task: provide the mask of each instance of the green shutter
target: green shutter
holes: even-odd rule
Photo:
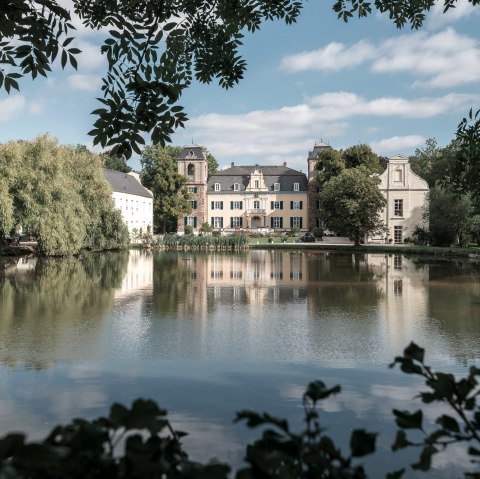
[[[273,217],[270,218],[271,222],[270,228],[271,227],[273,230],[274,226],[274,221]]]
[[[230,209],[233,210],[234,206],[233,205],[233,201],[230,201]]]
[[[283,210],[283,201],[280,201],[280,209]]]
[[[211,217],[211,225],[213,228],[214,224],[214,217]]]
[[[290,208],[292,211],[293,207],[293,203],[295,202],[291,201],[290,202]]]
[[[243,226],[243,217],[240,217],[240,221],[239,224],[242,229]]]
[[[274,210],[274,203],[275,202],[271,201],[271,210]]]
[[[214,205],[214,201],[211,201],[211,209],[214,210],[215,209]]]
[[[290,217],[290,228],[293,228],[293,217]]]
[[[240,201],[240,209],[243,209],[243,201]]]
[[[280,217],[280,228],[283,228],[283,217]]]
[[[197,228],[197,217],[194,217],[194,228]]]
[[[233,222],[234,218],[232,217],[230,217],[230,228],[233,228]]]
[[[302,210],[303,206],[303,201],[300,201],[299,204],[299,209]]]
[[[220,202],[220,209],[223,210],[223,202],[224,201]]]
[[[223,228],[224,224],[223,223],[223,217],[221,217],[220,227]]]
[[[304,218],[300,217],[300,228],[303,228],[303,219]]]

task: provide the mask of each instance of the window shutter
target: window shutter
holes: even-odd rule
[[[214,210],[215,209],[214,205],[214,201],[211,201],[211,209]]]
[[[283,228],[283,217],[280,217],[280,228]]]
[[[234,210],[232,209],[234,209],[233,202],[234,201],[230,201],[230,209]]]
[[[280,201],[280,209],[283,210],[283,201]]]
[[[300,201],[299,204],[299,209],[301,210],[303,207],[303,201]]]
[[[274,203],[275,202],[271,201],[271,210],[274,210]]]
[[[230,228],[233,228],[233,222],[234,218],[232,217],[230,217]]]
[[[293,201],[290,201],[290,209],[293,209]]]
[[[197,217],[194,217],[194,228],[197,228]]]
[[[223,201],[221,201],[220,204],[220,209],[223,210]]]
[[[214,227],[214,217],[211,217],[211,226]]]
[[[290,217],[290,228],[293,228],[293,217]]]
[[[243,209],[243,201],[240,201],[240,209]]]
[[[222,229],[224,225],[223,224],[223,217],[221,217],[220,220],[220,225]]]
[[[240,217],[239,220],[239,225],[242,229],[243,225],[243,217]]]
[[[274,218],[273,217],[269,218],[271,219],[271,224],[270,226],[273,230],[274,226]]]
[[[300,228],[303,228],[303,219],[304,218],[300,217]]]

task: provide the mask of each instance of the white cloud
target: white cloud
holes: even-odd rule
[[[467,0],[458,0],[455,4],[455,8],[450,8],[447,12],[443,13],[444,9],[443,2],[439,2],[434,5],[431,11],[431,14],[428,19],[427,24],[428,28],[436,29],[442,27],[447,24],[457,22],[462,19],[479,13],[479,9]]]
[[[102,67],[106,66],[107,62],[106,57],[102,55],[100,49],[100,45],[91,43],[83,39],[80,39],[74,42],[76,48],[77,46],[81,51],[77,58],[78,62],[78,67],[80,71],[89,70],[96,70]]]
[[[30,103],[28,110],[30,115],[35,116],[37,116],[43,113],[45,109],[45,102],[42,100],[35,100]]]
[[[375,45],[362,41],[349,47],[339,43],[331,43],[320,49],[288,56],[282,60],[281,66],[285,71],[294,72],[311,70],[320,71],[342,70],[363,64],[369,63],[372,71],[378,73],[408,73],[417,77],[412,85],[433,88],[445,88],[472,83],[480,81],[480,48],[477,40],[457,33],[451,27],[441,32],[433,34],[424,32],[418,32],[387,39]]]
[[[9,121],[19,116],[25,107],[26,102],[24,97],[20,95],[15,95],[4,100],[0,100],[0,122],[4,122]]]
[[[437,97],[427,97],[414,100],[399,98],[378,98],[370,100],[350,92],[332,92],[307,99],[305,103],[271,110],[256,110],[244,114],[230,115],[214,113],[202,115],[192,118],[188,125],[195,130],[195,139],[206,146],[219,157],[250,157],[261,158],[266,164],[277,164],[286,160],[293,167],[299,169],[304,168],[304,155],[320,137],[332,138],[344,135],[349,126],[349,121],[355,117],[367,117],[430,118],[457,110],[462,111],[469,107],[475,101],[480,99],[480,95],[453,94]],[[416,135],[401,137],[395,137],[375,142],[381,152],[404,150],[423,143],[425,138]]]
[[[316,70],[320,71],[331,70],[335,71],[347,68],[352,68],[361,64],[375,57],[375,49],[369,42],[361,41],[348,48],[343,43],[332,42],[325,47],[317,50],[291,55],[284,57],[281,63],[281,68],[286,71],[291,72],[296,72],[308,70]]]
[[[67,80],[68,80],[69,87],[73,90],[82,91],[94,91],[99,89],[101,84],[101,78],[94,75],[75,74],[69,76]]]
[[[408,151],[413,149],[424,144],[427,138],[419,135],[408,135],[406,136],[395,136],[388,138],[375,142],[371,142],[370,145],[375,152],[380,155],[384,154],[399,153],[403,151]]]

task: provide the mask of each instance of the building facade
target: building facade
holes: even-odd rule
[[[287,167],[286,163],[280,166],[240,166],[232,163],[230,167],[220,171],[208,178],[208,163],[204,152],[200,146],[194,145],[184,147],[178,159],[178,172],[185,176],[192,204],[192,213],[178,220],[178,232],[185,232],[185,225],[190,225],[194,232],[198,232],[204,223],[210,224],[214,230],[228,232],[242,230],[255,232],[263,228],[273,231],[289,231],[293,228],[305,231],[323,227],[320,217],[319,185],[317,181],[317,162],[322,151],[332,147],[324,143],[316,143],[307,158],[307,166],[308,176],[301,172]],[[407,157],[395,156],[388,160],[386,170],[379,176],[380,182],[379,187],[387,200],[387,207],[380,213],[387,232],[368,240],[375,241],[402,243],[406,237],[412,236],[416,226],[423,224],[423,214],[429,189],[427,183],[412,171]]]
[[[116,207],[121,213],[131,237],[136,233],[153,233],[153,196],[152,192],[143,186],[140,181],[138,173],[133,172],[127,173],[119,172],[114,170],[104,169],[104,178],[110,186],[112,190],[112,196]]]

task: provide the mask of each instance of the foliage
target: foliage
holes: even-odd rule
[[[348,237],[354,240],[356,246],[360,245],[360,240],[367,235],[371,235],[382,230],[384,226],[379,217],[380,210],[386,206],[386,201],[378,186],[378,179],[370,176],[369,171],[362,165],[361,167],[346,169],[336,177],[325,183],[319,195],[321,204],[320,215],[326,227],[339,235]]]
[[[146,147],[143,151],[140,161],[142,166],[141,178],[142,184],[153,192],[154,198],[154,224],[157,231],[164,233],[168,231],[177,231],[177,218],[188,214],[191,210],[191,206],[189,200],[189,196],[185,185],[186,181],[185,177],[179,174],[177,170],[177,158],[181,151],[181,147],[177,147],[156,145]]]
[[[470,233],[473,240],[480,246],[480,215],[477,214],[472,217],[470,223]]]
[[[102,154],[102,157],[104,161],[104,168],[105,168],[121,172],[128,173],[132,171],[132,168],[127,165],[125,157],[116,154],[111,151],[109,151]]]
[[[204,222],[201,226],[200,231],[203,233],[208,233],[212,231],[213,230],[213,226],[209,223],[208,222]]]
[[[176,431],[168,419],[167,413],[152,400],[136,399],[130,408],[117,404],[112,405],[108,416],[91,420],[75,419],[70,424],[56,426],[43,441],[27,443],[24,434],[12,433],[0,439],[0,476],[14,479],[24,477],[53,479],[66,477],[73,478],[110,478],[221,479],[229,477],[230,467],[226,464],[211,462],[204,464],[191,461],[181,442],[184,432]],[[365,479],[369,476],[357,460],[376,451],[376,434],[360,429],[351,431],[348,454],[343,453],[321,425],[317,403],[341,392],[340,386],[327,387],[322,381],[317,380],[309,384],[303,396],[304,419],[305,427],[301,432],[293,432],[287,420],[268,414],[245,410],[237,413],[235,421],[244,421],[249,428],[261,427],[261,436],[246,447],[245,466],[236,472],[235,479]],[[480,369],[472,365],[467,374],[457,379],[452,374],[435,371],[424,362],[425,351],[412,342],[400,356],[396,357],[390,367],[399,366],[402,372],[423,378],[428,389],[418,395],[425,405],[434,405],[438,415],[432,423],[424,424],[424,411],[392,410],[398,430],[392,448],[393,452],[409,448],[421,448],[419,459],[410,466],[416,471],[430,471],[434,456],[457,444],[467,444],[470,463],[478,470],[464,473],[466,477],[480,478],[480,408],[478,403]],[[400,479],[407,470],[403,468],[387,474],[387,479]]]
[[[314,235],[316,239],[324,237],[323,236],[323,229],[321,228],[315,227],[312,232],[313,232]]]
[[[424,217],[429,225],[430,238],[432,246],[449,246],[458,244],[463,246],[468,242],[468,238],[470,226],[470,216],[472,205],[469,197],[464,195],[460,195],[448,188],[436,187],[430,190],[428,197],[428,208],[425,212]]]
[[[395,359],[391,366],[399,365],[400,369],[407,374],[412,374],[424,378],[428,390],[420,393],[419,396],[424,404],[440,403],[447,406],[450,414],[443,414],[436,418],[435,422],[438,426],[434,431],[427,432],[423,423],[423,410],[418,410],[414,412],[393,410],[396,423],[399,428],[395,442],[392,446],[393,451],[410,447],[417,447],[421,448],[419,460],[411,466],[414,470],[427,471],[431,468],[432,457],[442,451],[455,444],[464,443],[469,444],[468,453],[472,464],[480,465],[480,408],[476,401],[479,394],[479,383],[477,379],[480,375],[480,369],[471,366],[468,373],[457,380],[452,374],[434,371],[424,363],[424,350],[412,342],[404,351],[404,355]],[[406,430],[417,431],[416,437],[420,436],[420,440],[408,438]],[[466,477],[476,478],[480,477],[480,471],[470,473],[465,473]]]
[[[203,147],[206,157],[208,165],[208,177],[209,177],[217,172],[219,167],[218,161],[216,159],[205,147]]]
[[[345,163],[342,157],[341,152],[332,148],[325,148],[320,151],[318,156],[318,160],[316,166],[316,170],[318,171],[317,178],[318,183],[322,185],[331,179],[339,175],[345,168]]]
[[[193,227],[190,225],[186,225],[184,229],[185,236],[186,235],[193,235]]]
[[[380,165],[379,157],[374,153],[369,145],[363,144],[357,144],[346,149],[341,152],[346,168],[353,168],[364,165],[371,173],[380,173],[382,169]]]
[[[0,146],[0,176],[3,180],[0,195],[0,204],[5,214],[1,235],[8,233],[8,229],[21,227],[36,237],[38,244],[38,253],[45,255],[61,255],[78,253],[82,248],[101,249],[103,244],[108,244],[111,248],[125,246],[123,231],[125,227],[119,215],[113,212],[114,207],[110,189],[103,177],[102,161],[99,156],[84,150],[59,145],[57,141],[44,134],[31,141],[8,142]],[[111,224],[110,230],[102,230],[102,223],[109,216]]]

